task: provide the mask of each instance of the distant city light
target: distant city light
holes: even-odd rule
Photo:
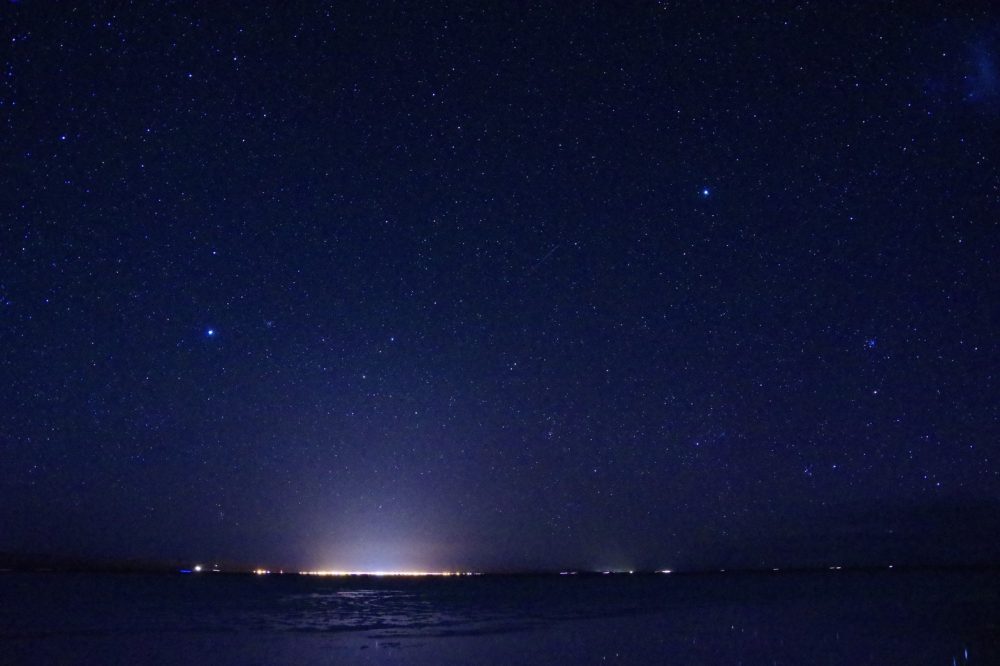
[[[673,573],[673,570],[669,569],[663,569],[665,570],[660,570],[659,573],[664,574],[669,574]]]
[[[437,576],[439,577],[458,576],[467,576],[482,575],[477,572],[456,572],[444,571],[440,572],[418,571],[340,571],[332,570],[330,571],[303,571],[297,572],[301,575],[326,576],[337,576],[341,577],[352,576],[377,576],[382,577],[389,576],[412,577]]]

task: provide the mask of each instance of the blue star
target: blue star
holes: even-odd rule
[[[703,198],[707,198],[710,194],[711,193],[709,188],[706,187],[701,190],[701,195]]]
[[[206,331],[206,336],[209,337],[214,337],[216,333],[215,329],[209,327]]]
[[[866,339],[865,344],[868,349],[875,349],[877,345],[877,339],[875,338],[868,338],[870,339]]]

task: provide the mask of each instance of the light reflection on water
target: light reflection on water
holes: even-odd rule
[[[524,616],[524,608],[489,608],[453,600],[443,608],[443,599],[435,599],[398,589],[353,589],[285,595],[279,601],[281,611],[268,617],[272,629],[307,631],[376,630],[383,636],[427,635],[429,629],[447,630],[449,632],[498,633],[529,628],[542,622],[542,617],[529,621]]]
[[[401,586],[392,581],[276,579],[272,577],[251,588],[254,593],[241,605],[231,598],[225,609],[214,603],[210,608],[196,609],[189,620],[204,630],[226,631],[309,632],[376,632],[380,637],[437,636],[500,634],[537,629],[561,622],[581,619],[623,617],[663,612],[669,606],[659,594],[634,582],[626,588],[617,589],[606,581],[595,586],[586,581],[553,587],[551,578],[486,579],[453,581],[431,580],[407,581]]]

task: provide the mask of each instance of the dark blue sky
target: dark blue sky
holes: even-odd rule
[[[998,175],[1000,21],[989,3],[515,3],[292,3],[224,9],[215,3],[25,3],[3,6],[0,157],[0,550],[105,555],[235,559],[273,565],[343,568],[701,567],[819,564],[834,560],[984,560],[999,556],[986,529],[998,513]]]

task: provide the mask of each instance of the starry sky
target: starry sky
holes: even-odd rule
[[[872,2],[398,3],[50,3],[25,0],[0,7],[0,455],[0,550],[213,559],[320,568],[589,568],[766,566],[1000,557],[985,526],[1000,526],[1000,410],[998,404],[1000,17],[989,3]]]

